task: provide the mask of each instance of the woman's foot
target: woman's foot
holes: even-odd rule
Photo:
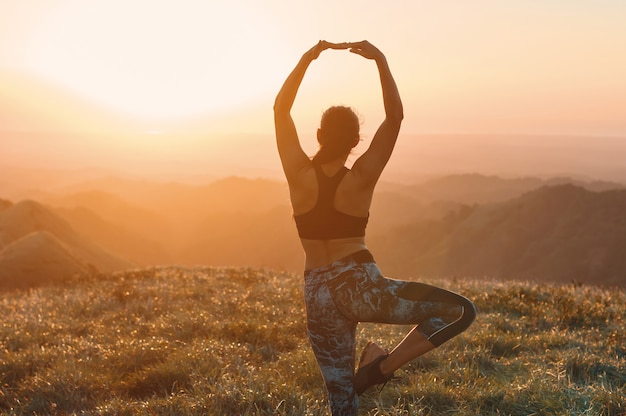
[[[368,364],[374,360],[378,357],[382,355],[386,355],[387,351],[374,342],[369,341],[362,351],[359,361],[358,368],[360,368]]]
[[[393,378],[393,373],[387,376],[383,374],[380,368],[380,363],[388,357],[388,353],[378,345],[372,342],[369,342],[364,349],[360,356],[359,367],[354,377],[353,383],[355,391],[359,396],[369,388],[378,384],[385,383]]]

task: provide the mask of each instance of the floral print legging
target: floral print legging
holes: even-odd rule
[[[449,291],[418,282],[394,280],[384,277],[368,250],[363,250],[321,268],[306,270],[304,291],[307,314],[307,329],[310,341],[325,382],[333,415],[357,415],[358,397],[353,388],[353,378],[355,362],[356,330],[358,322],[372,322],[392,324],[415,324],[422,335],[436,346],[466,330],[474,320],[476,313],[473,303],[464,297]]]

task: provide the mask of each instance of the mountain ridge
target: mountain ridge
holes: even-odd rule
[[[393,277],[414,279],[426,276],[488,276],[502,279],[573,280],[591,284],[625,284],[621,252],[626,252],[626,227],[620,213],[626,212],[625,189],[618,184],[579,183],[573,180],[561,185],[547,185],[563,179],[542,180],[522,178],[506,191],[507,179],[475,174],[445,178],[452,186],[442,187],[437,195],[420,195],[420,187],[388,187],[376,193],[372,206],[367,242],[383,271]],[[300,273],[305,260],[293,222],[286,184],[270,180],[230,177],[201,186],[166,183],[162,186],[135,181],[126,189],[119,180],[104,182],[122,191],[118,194],[112,189],[92,190],[70,187],[72,193],[53,196],[44,205],[31,201],[21,201],[16,204],[3,200],[0,204],[0,249],[13,240],[35,231],[47,230],[65,244],[76,247],[76,257],[103,270],[111,269],[88,259],[96,246],[129,264],[145,266],[172,264],[277,268]],[[483,203],[466,203],[473,191]],[[146,204],[137,193],[141,188],[150,197]],[[37,216],[49,219],[42,228],[35,220]],[[542,184],[539,188],[523,192],[534,183]],[[426,181],[424,187],[433,188],[437,182]],[[616,188],[612,190],[593,191],[588,189]]]
[[[430,275],[434,274],[481,277],[527,279],[563,281],[577,281],[594,284],[625,284],[626,259],[622,253],[626,252],[626,222],[623,215],[626,210],[626,190],[590,191],[570,184],[543,187],[508,201],[481,206],[465,207],[438,222],[417,224],[391,233],[396,242],[394,249],[400,250],[405,246],[420,247],[419,254],[404,252],[393,255],[396,263],[412,265],[403,267],[392,266],[392,270],[402,269],[403,274],[410,268],[414,274]],[[384,247],[376,246],[375,250],[385,251]]]

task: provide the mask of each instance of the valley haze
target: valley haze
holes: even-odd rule
[[[59,100],[66,113],[93,126],[71,129],[54,123],[32,108],[15,112],[22,122],[0,132],[0,286],[7,288],[34,286],[72,274],[99,273],[157,265],[261,267],[300,273],[305,262],[292,218],[287,185],[282,172],[270,123],[266,130],[246,132],[244,121],[262,115],[271,122],[270,103],[260,112],[244,108],[204,120],[195,119],[148,129],[109,114],[90,110],[91,118],[82,119],[85,106]],[[383,271],[396,278],[464,277],[588,283],[598,285],[625,285],[626,225],[622,217],[626,209],[626,137],[529,134],[434,134],[401,132],[394,154],[380,180],[372,207],[367,241]],[[365,150],[373,133],[366,119],[361,141],[348,161],[349,165]],[[307,154],[315,153],[314,127],[300,131]]]
[[[184,266],[198,265],[252,267],[301,272],[304,260],[292,218],[287,185],[284,179],[235,176],[219,177],[217,173],[177,180],[152,179],[146,175],[121,173],[111,169],[47,169],[9,168],[3,165],[0,179],[0,288],[7,289],[41,284],[77,273],[105,273],[132,268],[174,264]],[[501,176],[478,174],[437,174],[433,172],[414,173],[414,181],[393,181],[393,175],[384,176],[373,200],[367,241],[382,269],[391,276],[399,278],[475,278],[570,282],[612,286],[626,284],[626,225],[623,214],[626,210],[626,188],[623,182],[596,179],[584,174],[565,176]]]

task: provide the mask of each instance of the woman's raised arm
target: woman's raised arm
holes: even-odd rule
[[[353,172],[361,178],[364,186],[371,186],[377,181],[392,153],[400,128],[403,117],[403,107],[397,86],[389,68],[386,58],[383,53],[367,41],[348,43],[351,52],[375,61],[377,65],[382,89],[385,117],[374,136],[367,151],[355,162],[352,168]]]
[[[321,52],[327,49],[348,49],[348,43],[333,43],[320,40],[317,44],[305,53],[285,81],[275,100],[274,107],[274,117],[276,137],[278,149],[284,171],[288,181],[301,169],[309,164],[310,160],[302,149],[297,133],[295,125],[291,116],[291,110],[304,75],[309,65],[313,60],[317,59]]]

